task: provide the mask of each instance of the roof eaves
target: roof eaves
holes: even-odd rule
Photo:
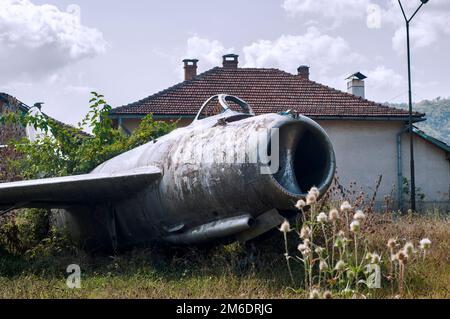
[[[6,93],[0,92],[0,98],[9,103],[15,103],[19,108],[22,112],[26,113],[32,108],[27,105],[16,98]],[[62,122],[51,117],[44,113],[41,113],[48,119],[50,119],[54,121],[59,125],[66,128],[73,129],[77,129],[71,125]],[[90,136],[92,135],[88,133],[81,130],[80,129],[80,134],[86,136]]]
[[[368,121],[397,121],[406,122],[410,119],[406,116],[349,116],[335,115],[337,116],[330,115],[326,116],[320,115],[309,115],[307,116],[315,120],[345,120]],[[152,113],[154,119],[191,119],[196,117],[192,114],[164,114]],[[110,115],[113,120],[114,119],[122,118],[123,119],[141,119],[148,115],[147,113],[115,113]],[[421,122],[426,120],[425,118],[417,117],[413,117],[413,123]]]
[[[181,82],[173,86],[133,103],[115,108],[109,113],[112,115],[122,115],[133,114],[132,109],[136,106],[141,106],[150,103],[155,99],[165,94],[170,93],[189,84],[203,79],[206,75],[210,75],[219,70],[225,70],[229,72],[244,70],[250,70],[263,72],[264,71],[278,72],[281,74],[292,77],[304,82],[314,85],[318,88],[323,88],[335,92],[352,99],[366,103],[371,106],[382,108],[386,110],[400,110],[380,103],[371,101],[361,97],[356,96],[347,92],[342,91],[308,79],[307,80],[287,72],[274,68],[247,68],[231,69],[219,67],[215,67],[202,73],[190,80]],[[414,122],[418,122],[426,115],[417,112],[413,114]],[[397,115],[390,115],[397,120],[402,117],[401,121],[406,115],[395,116]],[[166,115],[170,117],[171,115],[163,112],[161,115]],[[364,116],[374,118],[370,115],[366,115]],[[377,118],[380,116],[373,115]],[[419,121],[415,118],[421,119]]]
[[[450,153],[450,145],[449,145],[444,142],[433,137],[427,134],[421,130],[416,127],[413,127],[413,132],[420,137],[431,143],[445,151],[446,153]]]
[[[167,114],[147,113],[113,113],[115,114],[110,114],[111,119],[141,119],[145,117],[149,114],[152,114],[154,120],[155,119],[180,119],[189,118],[187,119],[195,118],[196,115],[190,114]]]
[[[399,109],[377,102],[375,102],[359,96],[354,96],[356,95],[340,90],[339,90],[333,87],[313,81],[313,80],[308,79],[305,81],[309,81],[310,83],[327,89],[347,96],[348,97],[359,100],[364,102],[369,103],[375,106],[380,107],[387,109],[390,109],[399,110]],[[422,113],[415,112],[413,116],[422,117],[426,116],[424,115],[426,114]]]
[[[319,115],[310,115],[309,117],[316,120],[348,120],[371,121],[398,121],[405,122],[409,121],[409,117],[405,116],[357,116],[335,115],[337,116],[329,115],[325,116]],[[417,116],[413,118],[413,122],[416,123],[425,121],[427,119]]]
[[[9,103],[14,103],[20,110],[24,112],[28,112],[30,109],[30,107],[24,103],[12,96],[6,93],[2,92],[0,92],[0,98]]]

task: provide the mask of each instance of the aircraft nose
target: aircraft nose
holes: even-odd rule
[[[332,181],[335,170],[335,157],[333,148],[330,139],[322,128],[315,122],[302,116],[299,120],[286,122],[279,127],[279,160],[280,168],[272,177],[276,183],[283,188],[283,190],[294,198],[304,197],[311,187],[318,187],[322,194],[328,189]]]

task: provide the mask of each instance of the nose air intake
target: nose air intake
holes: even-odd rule
[[[279,171],[272,175],[275,181],[282,187],[284,191],[295,197],[300,197],[305,195],[312,186],[318,187],[321,193],[325,192],[331,184],[335,169],[335,157],[332,145],[325,131],[315,122],[302,116],[298,121],[289,121],[279,126],[279,160],[280,166]]]

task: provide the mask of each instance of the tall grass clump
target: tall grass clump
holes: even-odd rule
[[[363,298],[370,297],[374,289],[390,286],[393,297],[403,297],[405,292],[405,284],[408,273],[407,269],[410,264],[423,262],[431,246],[431,241],[427,238],[423,238],[416,243],[409,239],[403,238],[389,238],[382,247],[373,238],[375,218],[371,208],[364,208],[346,201],[334,204],[328,203],[326,198],[319,202],[319,190],[314,186],[308,193],[305,199],[299,200],[295,206],[300,212],[295,228],[286,220],[280,229],[284,236],[286,260],[294,291],[298,292],[313,298],[323,298],[342,297]],[[293,262],[300,264],[303,269],[302,282],[295,280],[293,270]],[[287,235],[293,232],[297,241],[297,249],[295,254],[290,254],[288,242],[292,237]]]

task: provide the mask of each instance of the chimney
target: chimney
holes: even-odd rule
[[[239,56],[235,54],[225,54],[227,55],[223,55],[223,67],[226,68],[237,68],[238,66],[238,58]]]
[[[354,95],[358,97],[365,98],[365,85],[364,81],[367,77],[361,73],[357,72],[349,76],[346,80],[348,80],[347,85],[347,92]]]
[[[302,65],[297,69],[298,72],[298,76],[305,79],[309,79],[309,66],[303,65]]]
[[[184,59],[182,62],[184,63],[185,79],[185,81],[191,80],[195,77],[197,76],[197,64],[198,60],[196,59]]]

